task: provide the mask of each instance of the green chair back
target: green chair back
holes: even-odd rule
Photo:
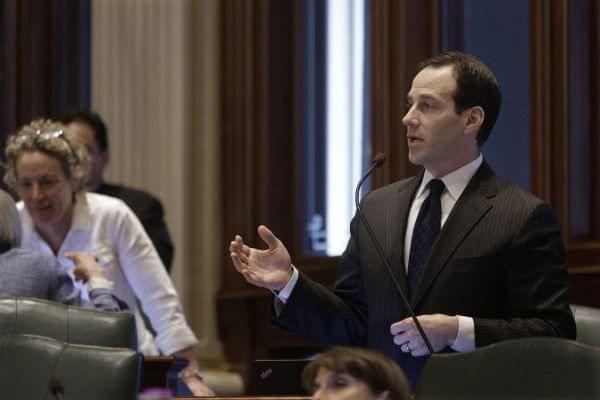
[[[69,344],[46,337],[30,335],[0,335],[0,397],[4,400],[32,400],[62,398],[64,400],[135,400],[139,389],[142,360],[142,355],[130,349]],[[53,389],[62,391],[61,397],[52,393]]]
[[[539,337],[519,339],[501,342],[466,353],[438,354],[431,356],[425,368],[416,392],[415,399],[419,400],[434,399],[460,400],[475,399],[508,399],[512,400],[525,399],[600,399],[600,349],[564,339]]]
[[[137,350],[137,337],[134,316],[128,312],[111,312],[72,306],[35,298],[6,298],[0,300],[0,335],[13,334],[28,334],[45,336],[69,343],[113,347],[122,347]]]

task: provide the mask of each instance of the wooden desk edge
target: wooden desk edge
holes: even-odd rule
[[[311,396],[236,396],[228,397],[230,396],[205,397],[184,397],[176,396],[172,398],[175,400],[189,400],[200,399],[223,400],[310,400]]]

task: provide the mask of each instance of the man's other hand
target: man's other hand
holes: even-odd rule
[[[435,352],[439,351],[454,344],[458,333],[459,324],[457,316],[450,316],[442,314],[433,314],[416,316],[423,328],[423,329]],[[430,353],[412,318],[409,317],[401,321],[393,323],[390,328],[391,333],[395,344],[401,346],[401,352],[410,353],[414,356],[422,356]]]

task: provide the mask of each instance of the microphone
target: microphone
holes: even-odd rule
[[[50,382],[49,386],[52,394],[56,400],[63,400],[64,389],[62,384],[58,378],[53,378]]]
[[[364,225],[371,240],[374,245],[377,252],[383,261],[386,269],[391,277],[393,282],[401,296],[401,298],[417,328],[430,353],[433,354],[434,350],[414,312],[407,297],[399,283],[397,278],[393,272],[390,264],[374,234],[370,225],[360,206],[359,199],[359,195],[360,189],[364,181],[371,175],[373,171],[384,163],[386,158],[384,153],[378,153],[372,160],[371,166],[358,183],[355,192],[355,203],[358,215],[361,221]]]

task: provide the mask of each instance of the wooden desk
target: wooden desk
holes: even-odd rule
[[[221,396],[211,397],[208,399],[214,400],[310,400],[311,397],[305,396],[302,397],[296,396],[239,396],[235,397]],[[172,399],[186,400],[201,399],[207,399],[206,397],[183,397],[176,396]]]
[[[166,387],[172,389],[177,389],[177,373],[187,366],[188,361],[182,358],[169,356],[145,356],[143,364],[142,381],[141,392],[146,388],[159,387]],[[284,396],[224,396],[210,397],[211,400],[310,400],[310,396],[300,396],[286,395]],[[207,397],[181,396],[175,396],[172,398],[182,400],[205,399]]]

